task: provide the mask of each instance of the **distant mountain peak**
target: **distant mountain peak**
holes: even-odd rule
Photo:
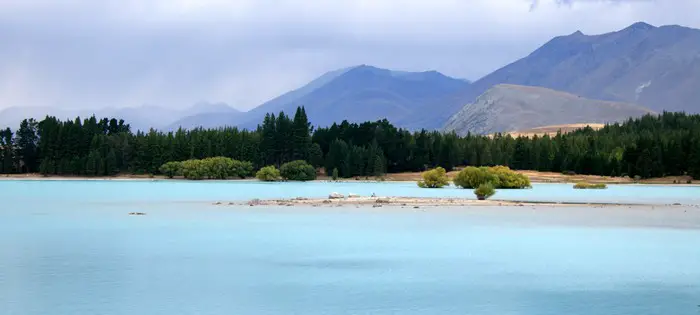
[[[641,22],[637,22],[624,29],[623,31],[635,31],[640,30],[644,31],[656,28],[656,27],[647,23],[643,22],[639,21]]]
[[[578,30],[577,31],[571,34],[570,36],[585,36],[585,35],[582,31]]]
[[[354,72],[359,73],[369,73],[377,75],[390,75],[392,71],[387,69],[379,68],[374,66],[364,64],[357,66],[353,67],[348,71],[345,73],[350,73]]]

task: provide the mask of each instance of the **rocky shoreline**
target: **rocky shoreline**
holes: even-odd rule
[[[606,206],[610,207],[617,206],[645,206],[638,204],[604,203],[555,202],[510,201],[496,200],[480,200],[465,198],[412,197],[379,197],[375,196],[369,197],[352,195],[348,196],[336,195],[332,194],[327,198],[308,198],[300,197],[289,199],[255,199],[245,202],[233,202],[227,203],[228,205],[245,206],[294,206],[327,207],[352,206],[363,206],[380,207],[389,206],[412,207],[416,208],[425,207],[463,207],[482,206],[491,207],[508,206],[512,207],[535,206],[554,206],[561,207],[582,206],[599,207]],[[662,206],[682,206],[679,204],[670,204]],[[226,203],[217,202],[213,205],[223,205]]]

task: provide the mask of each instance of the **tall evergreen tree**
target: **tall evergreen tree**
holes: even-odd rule
[[[9,127],[5,129],[0,131],[0,173],[7,174],[15,173],[16,171],[14,164],[14,149],[13,132]]]
[[[37,144],[38,140],[37,131],[37,122],[33,119],[24,119],[21,123],[16,135],[16,156],[20,162],[20,170],[25,173],[37,172],[38,155]]]
[[[297,107],[297,109],[292,124],[292,160],[306,160],[311,163],[309,156],[309,152],[311,144],[311,136],[310,125],[304,107]]]
[[[324,165],[324,161],[322,149],[318,143],[314,143],[310,146],[309,155],[309,163],[315,167],[320,167]]]

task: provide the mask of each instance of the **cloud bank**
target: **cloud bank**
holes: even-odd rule
[[[329,70],[360,64],[410,71],[437,70],[451,76],[476,79],[527,54],[552,37],[580,30],[588,34],[603,33],[623,28],[637,21],[645,21],[655,25],[672,24],[700,27],[700,20],[687,12],[700,12],[700,0],[621,1],[525,0],[435,0],[431,1],[363,0],[310,1],[298,0],[150,0],[95,1],[83,0],[4,0],[0,5],[0,108],[15,106],[55,106],[74,108],[153,104],[181,108],[199,101],[225,102],[240,109],[248,109],[300,85]]]

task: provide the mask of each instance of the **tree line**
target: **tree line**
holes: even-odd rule
[[[700,179],[700,115],[666,112],[608,125],[599,130],[587,128],[564,134],[514,138],[507,134],[458,136],[454,134],[423,130],[414,132],[396,127],[386,120],[360,123],[343,122],[320,128],[312,128],[303,107],[299,107],[292,117],[284,113],[268,114],[255,131],[229,127],[210,129],[195,128],[191,130],[132,132],[129,125],[122,120],[105,118],[99,120],[93,117],[63,121],[50,116],[38,122],[32,119],[23,120],[16,132],[8,128],[0,129],[0,173],[39,173],[50,175],[110,176],[121,173],[140,174],[161,174],[160,166],[168,162],[223,157],[251,163],[255,169],[270,165],[278,167],[291,161],[304,160],[315,167],[337,172],[340,177],[371,176],[387,173],[424,171],[439,166],[449,171],[460,165],[483,166],[505,165],[513,169],[546,171],[613,176],[637,176],[644,178],[687,174]]]

